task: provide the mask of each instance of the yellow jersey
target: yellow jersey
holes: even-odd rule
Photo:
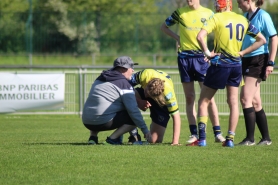
[[[160,78],[160,79],[165,81],[164,84],[164,94],[166,102],[166,105],[169,112],[169,114],[173,114],[179,111],[178,105],[174,89],[174,86],[172,81],[169,75],[165,72],[159,70],[149,69],[145,69],[143,70],[138,72],[132,75],[131,81],[130,81],[133,86],[140,85],[141,85],[142,88],[145,89],[149,81],[153,79],[154,78]]]
[[[207,8],[200,6],[198,9],[194,10],[189,8],[189,6],[185,6],[185,7],[180,8],[173,12],[172,15],[165,20],[165,24],[169,27],[175,24],[179,24],[180,36],[180,46],[179,50],[182,51],[187,51],[192,50],[197,51],[201,51],[201,49],[196,39],[196,38],[204,23],[208,20],[214,15],[213,11]]]
[[[235,59],[234,62],[241,62],[239,52],[241,49],[245,35],[247,34],[253,37],[256,37],[259,32],[259,30],[254,27],[255,26],[249,24],[248,20],[243,16],[239,14],[233,13],[235,12],[224,12],[220,13],[216,13],[213,17],[213,18],[207,21],[207,24],[204,24],[204,25],[202,29],[204,29],[209,33],[213,31],[214,31],[215,35],[214,36],[214,52],[217,53],[221,53],[229,58],[231,58]]]

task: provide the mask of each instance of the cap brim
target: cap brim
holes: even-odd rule
[[[130,69],[123,66],[116,66],[114,67],[113,67],[109,70],[112,70],[116,68],[117,67],[122,67],[128,69]],[[133,67],[135,65],[139,65],[139,63],[133,63]]]

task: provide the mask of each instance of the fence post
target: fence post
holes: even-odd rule
[[[157,57],[156,56],[158,55],[154,54],[153,55],[153,66],[156,66],[156,59]]]
[[[83,83],[82,76],[83,76],[82,67],[79,67],[79,105],[80,103],[79,108],[79,114],[80,118],[82,115],[83,109],[82,111],[83,107],[83,93],[82,88],[83,90],[83,85],[82,81]]]
[[[95,54],[93,52],[92,57],[92,64],[94,67],[95,63]]]

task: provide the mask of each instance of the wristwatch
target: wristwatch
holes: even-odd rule
[[[267,64],[267,66],[274,66],[275,64],[276,63],[272,61],[268,61]]]

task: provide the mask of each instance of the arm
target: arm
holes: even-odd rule
[[[270,47],[269,60],[271,61],[275,61],[275,59],[277,51],[278,38],[277,35],[273,37],[271,37],[270,42]]]
[[[135,93],[136,101],[138,105],[138,108],[142,110],[142,111],[146,111],[151,105],[147,100],[142,100],[139,94],[135,88]]]
[[[277,51],[278,38],[277,35],[273,37],[271,37],[270,42],[270,48],[269,57],[269,61],[273,61],[274,63]],[[274,69],[274,66],[267,66],[266,71],[266,79],[269,75],[270,74],[271,74]]]
[[[161,26],[161,28],[162,32],[163,32],[177,41],[178,45],[179,48],[180,46],[180,39],[179,35],[178,35],[171,30],[170,31],[169,26],[168,28],[164,22]]]
[[[239,54],[242,58],[245,54],[247,54],[257,49],[261,46],[266,43],[266,40],[264,36],[260,33],[259,33],[256,38],[256,40],[252,45],[245,49],[239,52]]]
[[[139,127],[144,134],[145,135],[149,133],[148,127],[147,126],[140,111],[137,106],[135,95],[133,90],[129,89],[125,89],[124,91],[120,90],[121,98],[123,104],[133,122],[137,127]]]
[[[212,57],[212,55],[207,46],[207,44],[205,38],[207,37],[208,33],[205,29],[200,29],[202,30],[198,33],[197,38],[197,40],[199,44],[199,45],[204,53],[206,57]]]
[[[178,112],[175,113],[171,115],[171,116],[173,120],[173,132],[172,145],[179,145],[179,139],[180,135],[181,123],[180,113]]]

